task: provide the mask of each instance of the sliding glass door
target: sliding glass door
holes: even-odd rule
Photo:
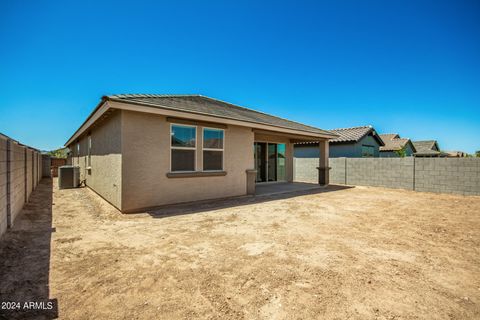
[[[285,144],[281,144],[261,142],[254,142],[255,169],[257,170],[256,182],[265,182],[286,181],[286,166],[285,151],[286,147]]]

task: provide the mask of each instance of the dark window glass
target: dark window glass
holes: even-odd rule
[[[171,152],[171,163],[172,171],[194,171],[195,169],[195,150],[176,149],[172,149]]]
[[[362,157],[374,157],[374,148],[373,146],[363,145],[362,146]]]
[[[172,125],[171,140],[171,145],[174,147],[195,147],[196,134],[195,130],[197,129],[194,127],[189,127],[176,125]]]
[[[284,144],[278,144],[277,147],[277,181],[285,181],[286,179],[286,145]]]
[[[203,151],[203,170],[223,170],[223,151]]]
[[[203,134],[203,146],[204,148],[215,149],[223,149],[223,130],[209,129],[205,128]]]

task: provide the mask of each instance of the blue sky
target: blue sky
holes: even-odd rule
[[[34,147],[50,149],[62,146],[96,105],[102,95],[120,93],[199,93],[326,129],[372,124],[381,133],[393,132],[412,139],[438,139],[441,149],[473,152],[480,148],[480,0],[430,1],[132,1],[26,1],[0,0],[0,131]]]

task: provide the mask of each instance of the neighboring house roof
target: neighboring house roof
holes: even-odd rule
[[[445,151],[445,153],[446,153],[448,157],[466,157],[467,155],[467,153],[460,151]]]
[[[335,138],[336,135],[328,131],[317,128],[257,111],[212,98],[200,95],[165,95],[143,94],[123,94],[119,95],[104,96],[98,106],[87,119],[82,126],[67,143],[77,134],[98,109],[107,101],[112,101],[161,109],[165,109],[185,112],[213,117],[266,125],[316,134],[329,138]]]
[[[413,145],[414,145],[417,152],[421,152],[438,151],[438,145],[436,140],[425,140],[423,141],[412,141]]]
[[[379,134],[380,137],[384,143],[385,144],[378,149],[381,151],[398,151],[405,147],[406,145],[410,143],[414,152],[416,151],[415,147],[411,143],[410,139],[406,138],[402,138],[397,134]]]
[[[420,156],[447,156],[447,154],[443,152],[439,151],[438,144],[436,140],[426,140],[422,141],[411,141],[414,146],[416,150],[415,155]]]
[[[372,126],[368,125],[369,126],[365,126],[346,128],[341,128],[328,130],[340,136],[334,139],[330,140],[330,143],[353,142],[357,142],[367,135],[371,134],[378,142],[383,147],[384,143]]]
[[[331,132],[338,135],[338,137],[333,139],[329,140],[330,144],[343,143],[356,143],[364,137],[370,134],[375,138],[382,147],[384,144],[380,137],[371,125],[364,126],[345,128],[340,128],[328,130]],[[314,141],[310,142],[302,142],[297,144],[307,144],[318,143],[318,141]]]

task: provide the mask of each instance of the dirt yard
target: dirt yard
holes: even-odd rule
[[[0,245],[0,301],[48,301],[55,305],[53,310],[42,312],[23,309],[23,313],[1,310],[6,318],[33,315],[66,319],[396,319],[480,319],[480,198],[364,187],[330,189],[302,194],[239,199],[194,206],[179,206],[156,212],[123,216],[89,189],[63,190],[54,189],[52,202],[49,181],[43,181],[12,232],[8,233]]]

